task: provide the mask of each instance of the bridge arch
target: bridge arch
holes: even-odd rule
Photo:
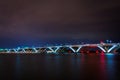
[[[102,50],[97,46],[83,46],[79,49],[78,53],[85,54],[99,54],[103,52],[103,50]]]
[[[59,47],[59,48],[56,52],[56,53],[61,54],[70,54],[74,53],[74,49],[73,49],[69,46],[61,46],[63,47]]]

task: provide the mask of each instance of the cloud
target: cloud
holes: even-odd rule
[[[76,39],[93,39],[91,40],[98,39],[108,39],[106,38],[118,39],[119,35],[118,36],[120,29],[118,28],[120,24],[119,21],[120,18],[119,13],[120,15],[119,11],[120,5],[119,7],[119,2],[114,0],[115,1],[99,0],[96,2],[97,1],[91,0],[51,0],[53,1],[45,0],[5,0],[0,3],[0,38],[2,38],[4,37],[13,39],[17,40],[18,38],[22,40],[24,40],[28,38],[31,39],[39,40],[44,39],[42,40],[49,39]]]

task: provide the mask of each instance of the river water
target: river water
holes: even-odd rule
[[[120,80],[120,55],[49,55],[31,54],[0,54],[0,80],[38,80]]]

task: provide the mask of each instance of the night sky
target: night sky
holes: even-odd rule
[[[11,48],[21,46],[39,46],[48,45],[69,44],[73,44],[82,42],[95,43],[101,41],[99,40],[104,40],[108,39],[113,41],[114,42],[120,42],[120,1],[118,0],[0,0],[0,48]]]

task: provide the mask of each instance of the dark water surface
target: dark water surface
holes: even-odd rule
[[[31,54],[0,54],[0,80],[38,80],[120,80],[119,75],[120,77],[120,55],[49,55]]]

